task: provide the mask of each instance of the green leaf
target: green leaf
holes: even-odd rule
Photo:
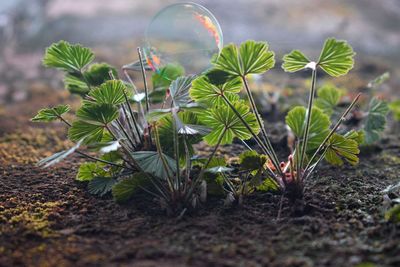
[[[191,100],[189,96],[189,90],[191,86],[192,82],[195,77],[196,76],[193,75],[189,76],[183,76],[178,78],[172,82],[169,88],[171,97],[174,105],[176,107],[180,107],[180,106],[188,104]]]
[[[111,71],[114,77],[117,77],[117,72],[114,68],[105,63],[98,64],[94,64],[90,65],[89,69],[82,74],[80,73],[69,73],[65,75],[64,82],[65,86],[71,93],[76,94],[83,96],[89,93],[90,89],[87,83],[92,87],[96,87],[102,84],[106,81],[111,80],[109,73]]]
[[[385,219],[386,221],[390,221],[395,223],[399,223],[400,221],[400,204],[398,204],[394,206],[387,211],[385,213]]]
[[[158,152],[154,151],[140,151],[132,153],[132,156],[144,172],[149,173],[159,178],[165,179],[168,177],[167,172],[164,167],[160,156]],[[163,155],[165,160],[170,174],[174,175],[176,172],[176,163],[174,159],[164,154]]]
[[[389,104],[389,108],[392,112],[395,119],[399,121],[400,119],[400,100],[395,100],[397,101],[394,101]]]
[[[227,165],[227,164],[224,157],[213,157],[210,161],[207,167],[210,168],[221,166],[226,167]],[[194,158],[192,161],[192,165],[195,166],[197,166],[201,168],[204,168],[206,163],[208,162],[208,158]]]
[[[150,122],[158,121],[159,120],[171,114],[172,110],[173,109],[169,108],[167,109],[153,109],[149,111],[146,115],[146,119]]]
[[[89,94],[89,95],[93,100],[99,104],[104,104],[117,105],[121,104],[125,102],[124,91],[126,95],[127,94],[125,85],[124,85],[122,81],[118,80],[110,80],[102,84],[97,88],[93,89]]]
[[[157,88],[153,90],[149,93],[150,104],[157,104],[161,103],[165,100],[167,92],[167,89],[163,88]],[[145,93],[137,93],[139,94],[135,94],[134,97],[135,102],[144,102],[145,97]]]
[[[136,173],[131,176],[116,183],[112,188],[112,194],[115,200],[120,203],[125,202],[131,198],[135,193],[139,191],[142,187],[147,185],[148,181],[145,174],[141,173]]]
[[[184,75],[185,72],[183,67],[181,65],[175,64],[167,64],[167,65],[159,69],[159,71],[155,72],[152,76],[152,81],[154,90],[155,89],[161,89],[165,91],[170,86],[171,82],[175,80],[179,77]]]
[[[244,73],[244,75],[251,74],[258,74],[263,73],[272,68],[275,64],[274,53],[268,50],[268,44],[265,42],[257,42],[250,40],[245,42],[240,45],[240,56]]]
[[[69,110],[70,112],[70,107],[67,105],[58,105],[58,106],[51,108],[47,108],[39,110],[38,114],[30,120],[33,122],[49,122],[54,121],[60,118],[63,114],[68,112]]]
[[[364,131],[360,130],[358,131],[352,130],[350,131],[343,135],[345,136],[343,137],[354,140],[360,145],[363,143],[364,143],[365,135]]]
[[[318,96],[315,101],[315,106],[319,108],[326,114],[329,116],[333,113],[334,109],[338,104],[340,100],[341,95],[341,91],[339,89],[332,85],[324,85],[323,87],[319,88],[317,92],[317,96]]]
[[[320,109],[314,107],[312,110],[310,127],[309,130],[309,136],[308,140],[307,151],[313,150],[317,148],[321,144],[325,138],[329,133],[330,121],[328,116],[323,113]],[[306,107],[299,106],[294,108],[287,114],[286,119],[286,123],[290,128],[297,138],[303,138],[305,128],[306,114]]]
[[[90,181],[94,178],[100,176],[104,176],[106,175],[106,171],[98,164],[94,162],[87,162],[80,165],[78,172],[75,179],[82,182],[85,181]]]
[[[235,44],[229,44],[223,48],[213,63],[215,67],[222,70],[234,75],[241,75],[244,73],[242,65],[239,54],[239,51]]]
[[[343,159],[350,163],[352,165],[356,165],[359,160],[357,155],[359,154],[358,142],[354,140],[335,133],[330,138],[327,144],[327,150],[325,156],[326,161],[333,165],[343,165]]]
[[[338,40],[332,38],[328,38],[325,42],[320,55],[318,62],[315,63],[311,61],[299,50],[295,50],[288,54],[284,56],[282,68],[288,72],[296,72],[305,68],[310,67],[310,68],[319,67],[331,76],[337,77],[346,74],[349,70],[353,68],[354,62],[353,58],[355,54],[352,48],[346,41]]]
[[[279,190],[279,186],[278,185],[273,179],[269,178],[267,178],[259,185],[255,188],[259,191],[267,192],[268,191],[277,191]]]
[[[297,50],[293,50],[291,53],[287,54],[283,57],[283,61],[282,68],[287,72],[296,72],[302,69],[306,68],[307,64],[311,62],[310,61],[301,51]]]
[[[59,152],[56,153],[48,157],[41,160],[37,163],[37,166],[40,167],[46,168],[61,161],[73,153],[79,148],[83,141],[83,139],[81,139],[72,147],[70,149]]]
[[[86,80],[90,85],[95,87],[100,85],[109,80],[112,80],[112,77],[110,75],[110,71],[116,79],[118,76],[117,70],[113,67],[109,65],[106,63],[96,63],[91,65],[90,65],[88,69],[84,72],[84,76]]]
[[[380,100],[376,98],[372,98],[369,105],[369,109],[367,118],[364,126],[365,136],[365,144],[371,144],[375,142],[380,139],[380,134],[384,131],[386,123],[386,116],[389,111],[389,107],[387,102]]]
[[[233,44],[229,44],[223,48],[218,56],[213,63],[216,68],[237,76],[244,76],[248,74],[259,74],[265,72],[273,67],[275,63],[274,57],[274,53],[268,50],[268,44],[265,42],[257,42],[253,40],[249,40],[242,43],[239,48]]]
[[[239,93],[242,87],[242,82],[240,78],[234,78],[222,84],[212,84],[207,76],[204,75],[197,78],[193,81],[192,86],[190,90],[190,95],[192,99],[198,102],[206,103],[210,106],[220,105],[225,103],[221,96],[222,95],[226,96],[229,99],[234,101],[239,99],[238,93]]]
[[[210,145],[216,145],[219,140],[222,136],[221,145],[226,144],[230,144],[235,137],[244,140],[250,139],[252,136],[251,134],[232,110],[229,106],[221,106],[209,109],[205,113],[201,115],[201,119],[202,123],[212,128],[212,132],[204,137],[204,140]],[[256,135],[260,130],[254,114],[249,111],[249,107],[245,104],[239,101],[234,103],[234,107],[239,113],[247,123]]]
[[[81,108],[77,110],[76,114],[78,118],[89,123],[103,126],[108,124],[117,118],[119,114],[117,108],[109,104],[95,104],[87,102],[81,107]]]
[[[105,195],[110,192],[117,181],[113,178],[109,177],[94,177],[88,184],[88,190],[90,194],[97,195],[101,197]]]
[[[178,138],[179,146],[179,153],[182,158],[185,156],[185,148],[184,143],[185,139],[187,140],[188,148],[191,155],[193,154],[193,149],[192,145],[197,143],[201,141],[202,137],[201,136],[204,132],[200,129],[199,133],[197,126],[201,126],[198,117],[191,112],[185,111],[177,113],[178,119],[177,127],[178,133],[185,127],[189,127],[193,130],[198,132],[198,134],[185,135],[179,134]],[[167,114],[169,115],[159,120],[159,135],[162,148],[164,153],[170,156],[174,157],[174,143],[172,137],[174,133],[172,114]]]
[[[244,170],[257,170],[263,167],[266,162],[267,162],[268,158],[267,156],[260,154],[253,150],[249,151],[245,151],[239,155],[239,160],[240,168]]]
[[[66,74],[64,78],[64,84],[66,88],[67,89],[73,94],[77,94],[83,97],[84,96],[90,91],[89,87],[88,86],[84,80],[82,78],[80,74],[72,73],[68,73],[70,74]]]
[[[237,76],[216,68],[212,68],[207,71],[203,74],[208,78],[208,82],[215,85],[221,85],[226,83],[233,79],[235,79]]]
[[[47,67],[52,67],[56,68],[61,69],[67,72],[79,72],[91,62],[93,61],[94,55],[90,49],[82,46],[78,44],[76,45],[72,45],[65,41],[60,41],[60,42],[53,44],[46,49],[45,55],[43,60],[43,64]]]
[[[328,38],[325,42],[317,64],[318,66],[331,76],[338,77],[347,74],[349,70],[353,68],[354,64],[354,60],[353,58],[355,55],[351,46],[345,41],[341,40],[337,40],[333,38]]]
[[[77,141],[83,139],[81,138],[85,138],[84,143],[87,144],[96,143],[101,141],[106,132],[106,131],[103,126],[99,125],[92,124],[84,121],[79,120],[73,122],[71,127],[69,128],[68,135],[69,139],[73,141]]]

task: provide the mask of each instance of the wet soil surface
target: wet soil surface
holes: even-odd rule
[[[73,101],[61,93],[54,96],[38,97],[34,100],[17,104],[7,109],[7,114],[12,110],[17,116],[10,118],[3,109],[0,115],[0,266],[237,266],[400,266],[400,227],[383,221],[383,200],[381,190],[398,180],[400,175],[400,137],[387,136],[373,149],[365,152],[358,167],[334,168],[322,165],[317,174],[309,180],[304,202],[291,205],[284,199],[281,217],[277,218],[280,196],[269,193],[258,193],[245,199],[242,207],[224,208],[221,199],[213,198],[195,214],[186,215],[180,220],[164,216],[147,196],[139,196],[123,206],[114,203],[110,197],[98,198],[87,193],[86,186],[74,180],[80,157],[72,157],[50,169],[39,169],[33,165],[39,158],[66,147],[63,125],[34,125],[26,121],[45,102],[50,105],[62,100]]]

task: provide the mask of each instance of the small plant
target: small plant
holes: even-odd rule
[[[328,39],[325,43],[318,61],[314,62],[309,60],[302,52],[296,50],[285,56],[283,66],[284,70],[288,72],[294,72],[310,68],[312,72],[312,84],[307,108],[303,107],[296,107],[289,112],[286,118],[287,123],[295,137],[292,152],[286,162],[280,162],[270,141],[263,122],[260,116],[247,80],[247,75],[264,73],[274,66],[274,53],[268,50],[268,44],[264,42],[246,41],[238,47],[232,44],[223,48],[221,52],[213,61],[213,69],[195,80],[190,91],[191,97],[199,103],[207,103],[211,110],[215,110],[225,113],[224,120],[220,120],[230,126],[235,125],[240,131],[228,133],[226,138],[227,131],[219,123],[214,126],[208,142],[212,144],[220,140],[230,141],[235,136],[242,140],[252,137],[256,142],[266,159],[261,169],[250,174],[251,178],[246,180],[250,181],[259,180],[254,186],[259,186],[263,180],[271,180],[278,188],[292,199],[302,198],[305,181],[313,172],[318,164],[324,159],[333,164],[338,165],[343,164],[343,159],[352,164],[358,163],[358,147],[359,133],[352,131],[342,134],[335,133],[347,115],[355,105],[359,97],[358,95],[340,117],[337,123],[332,126],[329,117],[314,105],[316,86],[317,69],[321,69],[328,74],[335,77],[346,74],[353,66],[354,51],[346,42],[333,39]],[[243,85],[250,104],[251,112],[238,95]],[[254,154],[243,155],[242,162],[246,162],[246,157],[254,157]],[[232,184],[225,178],[227,184]]]
[[[47,49],[43,62],[45,66],[57,68],[66,72],[66,86],[71,92],[80,94],[83,98],[81,107],[75,112],[75,120],[71,123],[63,117],[71,109],[66,104],[41,110],[31,121],[38,122],[46,122],[60,120],[68,126],[68,138],[76,144],[71,148],[39,161],[38,166],[48,167],[62,160],[74,152],[93,161],[81,164],[76,177],[77,181],[87,181],[89,192],[102,196],[110,192],[119,203],[126,200],[139,190],[144,190],[155,196],[163,207],[170,213],[185,212],[188,208],[197,206],[201,200],[205,200],[206,185],[192,169],[191,160],[194,151],[192,145],[200,141],[202,136],[208,133],[208,128],[200,124],[196,111],[203,109],[191,103],[188,93],[194,76],[179,76],[171,82],[153,74],[153,84],[163,85],[163,107],[168,103],[169,108],[150,109],[149,93],[145,82],[145,96],[140,96],[135,86],[115,79],[116,73],[114,69],[105,64],[96,64],[86,67],[94,58],[93,53],[87,48],[61,41]],[[92,152],[97,152],[101,156],[95,156],[80,149],[84,146]],[[173,77],[182,70],[167,70]],[[137,111],[132,106],[136,101],[139,105]],[[144,65],[141,64],[142,73],[145,80]],[[145,109],[140,103],[145,100]]]
[[[389,106],[386,101],[379,99],[376,97],[372,97],[366,107],[362,106],[350,114],[348,120],[350,122],[348,126],[356,128],[361,140],[359,140],[361,145],[370,145],[379,140],[381,134],[384,130],[387,122],[386,117],[389,111]],[[317,97],[314,104],[332,119],[333,118],[337,119],[343,111],[343,105],[340,100],[345,93],[343,89],[340,89],[330,84],[326,84],[317,90]],[[373,89],[377,87],[389,78],[388,73],[384,73],[369,83],[368,87]]]

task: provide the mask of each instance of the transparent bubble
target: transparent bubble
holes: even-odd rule
[[[218,22],[211,12],[204,7],[194,3],[181,3],[168,6],[157,13],[152,20],[146,31],[144,51],[148,65],[155,71],[159,72],[164,68],[171,65],[184,67],[186,74],[199,74],[210,67],[210,61],[213,55],[219,52],[223,45],[223,41],[222,32]]]

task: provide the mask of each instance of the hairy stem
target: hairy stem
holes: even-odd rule
[[[129,112],[133,122],[135,130],[140,141],[140,142],[144,142],[143,141],[139,128],[138,123],[134,115],[131,107],[127,96],[124,89],[124,91],[123,91],[126,104],[128,107]],[[128,119],[129,123],[131,122]],[[123,109],[125,110],[124,106]]]
[[[253,97],[248,84],[247,80],[245,76],[240,77],[242,78],[245,88],[247,94],[250,101],[251,106],[252,110],[255,115],[261,131],[261,135],[265,144],[266,148],[269,150],[269,154],[273,157],[270,157],[271,160],[274,166],[282,176],[282,172],[279,166],[279,161],[270,141],[268,136],[263,125],[260,115],[258,111]]]
[[[146,74],[142,58],[142,52],[140,46],[139,48],[138,46],[137,51],[139,58],[141,69],[142,76],[144,85],[145,95],[146,112],[149,112],[149,95],[147,83]]]
[[[118,125],[122,131],[126,138],[132,146],[133,150],[134,149],[136,148],[136,144],[132,141],[130,137],[126,131],[124,127],[118,119],[116,121]]]
[[[96,161],[111,165],[117,167],[124,168],[132,170],[135,170],[126,166],[121,165],[105,160],[95,157],[89,155],[83,152],[76,150],[75,152],[80,155],[93,160]]]
[[[174,145],[175,159],[177,171],[176,175],[177,177],[177,188],[180,189],[181,181],[180,177],[180,173],[179,168],[180,170],[179,159],[179,145],[177,123],[174,115],[174,113],[172,117],[173,127],[173,141]],[[173,110],[172,112],[174,112]]]
[[[137,50],[141,67],[141,70],[143,81],[145,93],[145,97],[146,113],[148,113],[150,108],[149,107],[150,103],[149,98],[149,94],[147,82],[146,73],[142,58],[142,52],[140,47],[138,47]],[[151,131],[150,127],[148,127],[149,141],[150,146],[152,146],[152,138]]]
[[[359,93],[353,100],[352,102],[341,116],[335,125],[330,132],[323,141],[313,155],[304,170],[306,172],[307,172],[312,162],[315,158],[322,150],[333,134],[334,134],[341,124],[345,119],[345,118],[348,114],[353,108],[361,95],[361,93]]]
[[[159,138],[158,130],[156,125],[154,125],[154,129],[155,137],[156,148],[161,160],[165,171],[166,171],[168,179],[167,180],[170,187],[170,189],[173,193],[175,190],[175,188],[173,184],[173,180],[171,174],[170,175],[170,170],[166,161],[163,154],[162,149]]]
[[[316,69],[312,69],[312,80],[308,103],[306,116],[305,129],[303,134],[302,147],[300,153],[300,169],[303,166],[306,152],[309,135],[309,131],[310,127],[312,112],[313,102],[315,93],[316,81]],[[299,172],[302,170],[298,169],[297,171]]]
[[[128,73],[126,69],[123,69],[124,74],[125,76],[128,80],[130,84],[131,84],[135,94],[136,94],[137,96],[138,92],[134,83],[132,79]],[[141,101],[136,102],[138,103],[139,108],[138,108],[141,115],[144,121],[146,121],[145,118],[143,107]]]
[[[221,96],[235,114],[240,120],[246,128],[251,134],[256,141],[257,143],[266,155],[271,158],[271,155],[267,148],[265,147],[263,143],[259,138],[254,132],[241,115],[235,108],[231,102],[223,95],[221,95]],[[275,174],[268,166],[267,169],[274,180],[275,180],[278,182]]]

